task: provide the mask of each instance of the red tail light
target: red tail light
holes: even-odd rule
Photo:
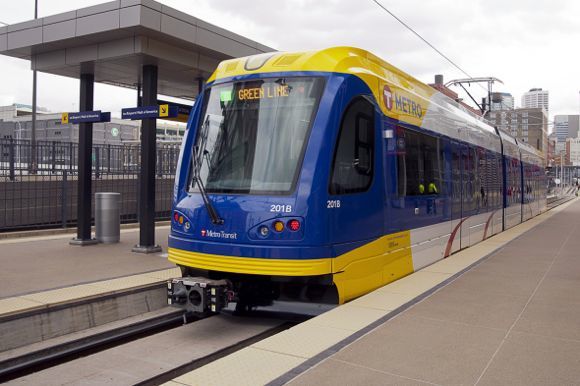
[[[174,212],[174,221],[178,222],[179,216],[180,215],[176,212]]]
[[[293,219],[288,222],[288,228],[292,231],[297,231],[300,229],[301,225],[299,221],[295,219]]]

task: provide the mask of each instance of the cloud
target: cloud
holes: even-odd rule
[[[580,2],[573,0],[534,0],[524,1],[486,0],[458,1],[454,0],[389,2],[385,0],[378,0],[472,76],[495,76],[504,81],[504,85],[496,85],[496,90],[511,92],[518,104],[522,93],[533,87],[541,87],[550,91],[551,113],[578,113],[578,92],[580,88],[579,51],[577,47],[580,40]],[[179,0],[160,0],[164,4],[191,14],[199,18],[280,50],[307,50],[339,45],[351,45],[369,50],[410,74],[425,82],[431,82],[435,74],[444,74],[446,80],[466,77],[462,73],[370,0],[307,0],[279,1],[261,0],[238,2],[227,0],[198,0],[194,2]],[[17,101],[30,100],[30,73],[26,62],[16,64],[10,59],[0,57],[0,95],[14,95]],[[39,103],[64,109],[78,100],[78,82],[55,77],[43,78],[39,85]],[[109,88],[97,88],[95,104],[111,107],[134,104],[134,92]],[[99,3],[101,0],[79,0],[72,3],[62,0],[40,1],[41,16]],[[33,9],[24,9],[15,3],[3,9],[3,17],[8,22],[29,19]],[[472,88],[478,99],[485,94],[480,88]]]

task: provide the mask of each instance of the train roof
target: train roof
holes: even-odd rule
[[[467,110],[452,99],[397,68],[368,51],[352,47],[335,47],[320,50],[299,52],[274,52],[227,60],[220,63],[208,82],[218,81],[240,76],[259,73],[303,72],[322,72],[341,73],[355,75],[364,81],[373,93],[381,109],[385,115],[404,123],[428,129],[436,124],[440,126],[435,128],[438,132],[474,143],[479,143],[481,136],[498,138],[495,129],[482,118]],[[463,129],[466,133],[457,133]]]

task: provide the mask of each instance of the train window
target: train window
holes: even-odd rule
[[[374,169],[374,106],[364,98],[357,98],[350,105],[344,113],[333,161],[329,190],[330,194],[343,194],[360,192],[368,189],[372,181]]]
[[[399,127],[397,130],[398,191],[400,196],[437,194],[441,194],[444,187],[442,174],[443,172],[443,162],[444,152],[441,148],[440,140],[435,137]]]

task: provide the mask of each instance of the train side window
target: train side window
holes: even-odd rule
[[[435,137],[399,127],[397,130],[397,141],[398,185],[399,196],[430,195],[441,194],[445,188],[443,175],[444,153],[439,138]]]
[[[330,194],[345,194],[365,191],[371,186],[374,170],[374,106],[364,98],[357,98],[350,105],[344,113],[333,160],[329,190]]]

